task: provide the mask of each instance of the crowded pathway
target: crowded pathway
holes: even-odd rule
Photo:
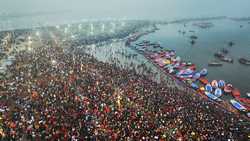
[[[239,116],[219,108],[210,101],[205,101],[197,96],[191,96],[185,91],[181,91],[176,88],[169,88],[164,82],[160,83],[154,82],[144,75],[140,75],[134,70],[122,69],[114,65],[100,62],[95,59],[91,56],[78,51],[73,51],[56,47],[40,47],[31,52],[23,51],[16,55],[16,60],[8,69],[11,76],[2,80],[0,84],[0,134],[1,140],[91,140],[199,140],[245,140],[249,139],[250,128],[248,123]]]

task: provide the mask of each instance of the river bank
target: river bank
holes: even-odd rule
[[[172,79],[174,81],[185,89],[187,89],[190,91],[187,93],[192,94],[201,94],[199,95],[207,100],[210,100],[205,95],[203,91],[202,94],[199,90],[199,92],[190,88],[190,85],[183,81],[181,81],[174,76],[169,73],[168,73],[153,60],[152,59],[150,56],[154,55],[158,53],[156,52],[160,52],[164,51],[160,44],[156,43],[157,44],[153,43],[155,47],[153,48],[159,48],[161,49],[157,51],[150,49],[149,50],[150,46],[147,44],[150,44],[150,41],[146,41],[143,37],[143,41],[138,43],[137,41],[141,36],[141,35],[145,35],[143,33],[139,34],[135,34],[135,35],[128,38],[126,42],[130,42],[125,44],[127,45],[127,47],[131,48],[137,52],[142,55],[153,64],[166,75]],[[245,108],[246,111],[242,112],[237,111],[230,103],[230,100],[234,97],[228,98],[228,96],[223,96],[223,101],[219,101],[219,102],[211,100],[215,103],[220,107],[237,114],[243,113],[243,116],[246,116],[246,113],[249,112],[249,108]],[[244,103],[245,106],[249,107],[248,104],[250,103]],[[248,119],[247,117],[244,118]],[[139,47],[139,48],[136,47],[140,46]],[[135,38],[136,40],[134,40]],[[151,55],[150,54],[151,51]]]

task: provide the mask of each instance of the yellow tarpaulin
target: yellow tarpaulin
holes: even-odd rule
[[[164,64],[170,64],[172,62],[169,60],[164,60],[164,62],[163,60]]]

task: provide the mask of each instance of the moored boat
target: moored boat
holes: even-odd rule
[[[214,67],[219,66],[217,67],[224,65],[222,63],[214,61],[215,62],[212,62],[208,63],[208,66],[216,66]]]
[[[160,46],[161,45],[157,43],[153,45],[153,48],[159,48]]]
[[[189,69],[185,69],[187,70],[179,70],[181,71],[176,74],[179,75],[183,75],[181,76],[192,75],[193,74],[193,70]]]
[[[248,112],[247,115],[248,118],[250,118],[250,112]],[[249,23],[250,25],[250,22]]]
[[[200,88],[199,87],[197,84],[193,83],[192,82],[191,87],[196,90]]]
[[[234,88],[232,92],[232,96],[235,98],[239,98],[241,95],[239,89],[235,88]]]
[[[205,85],[209,83],[209,81],[204,77],[200,77],[199,80],[201,83]]]
[[[224,91],[227,93],[231,93],[233,91],[233,87],[232,84],[228,84],[224,87]]]
[[[192,64],[193,65],[185,65],[189,67],[188,68],[192,70],[196,70],[196,65]]]
[[[246,93],[246,95],[249,99],[250,97],[250,93]]]
[[[240,111],[246,111],[247,110],[246,107],[245,107],[240,103],[237,101],[233,99],[231,99],[230,102],[234,107]]]
[[[196,80],[200,78],[201,76],[202,75],[198,72],[196,72],[195,74],[194,72],[193,79],[195,79]]]
[[[225,81],[223,80],[219,80],[218,82],[218,86],[219,88],[223,88],[225,85]]]
[[[213,80],[211,83],[211,85],[213,88],[217,88],[218,87],[218,83],[217,80]]]
[[[233,63],[235,61],[231,58],[227,57],[223,57],[219,59],[221,59],[221,61],[222,61],[230,63]]]
[[[209,92],[205,92],[205,95],[209,98],[213,100],[216,100],[217,102],[218,98],[218,97]]]
[[[198,37],[194,35],[192,35],[191,34],[190,39],[194,40],[198,39]]]
[[[237,100],[238,100],[244,104],[248,104],[250,107],[250,99],[246,98],[237,98]]]
[[[206,70],[205,68],[200,71],[201,76],[206,76],[208,73],[207,68]]]
[[[233,63],[235,61],[231,58],[227,57],[221,52],[217,52],[213,55],[222,61],[230,63]]]
[[[221,89],[220,88],[216,88],[214,94],[215,96],[220,97],[221,97],[223,93]]]
[[[216,52],[214,55],[215,57],[220,58],[224,58],[225,56],[220,52]]]
[[[187,62],[186,65],[189,66],[196,65],[191,62]]]
[[[237,61],[240,61],[238,62],[244,65],[250,65],[250,60],[249,60],[245,58],[241,58]]]
[[[213,90],[212,86],[210,86],[212,85],[208,83],[207,85],[206,83],[205,90],[208,92],[212,92]]]

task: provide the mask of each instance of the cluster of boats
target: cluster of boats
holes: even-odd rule
[[[225,55],[229,53],[229,51],[227,49],[223,48],[222,49],[214,54],[214,56],[218,59],[223,62],[233,63],[234,62],[233,58],[228,57]],[[242,57],[238,59],[239,63],[245,65],[250,65],[250,59],[244,58]],[[212,61],[208,63],[208,66],[222,66],[223,64],[221,62],[217,61]],[[233,42],[230,42],[229,45],[233,44]]]
[[[225,49],[221,49],[224,51],[222,52],[218,52],[213,55],[222,61],[230,63],[233,63],[234,59],[233,61],[233,58],[230,58],[225,55],[226,54],[228,54],[225,52],[229,52]]]
[[[221,51],[217,52],[214,54],[215,58],[219,59],[220,61],[215,61],[210,62],[209,61],[208,66],[221,66],[224,65],[220,62],[221,60],[223,62],[233,63],[234,62],[233,58],[227,57],[226,54],[228,54],[229,51],[227,49],[223,48],[222,47]]]
[[[169,50],[161,49],[158,51],[154,51],[144,48],[149,48],[154,46],[156,44],[152,44],[148,41],[144,41],[140,43],[137,43],[135,49],[145,56],[148,59],[155,65],[162,69],[163,71],[174,79],[182,82],[189,87],[193,89],[198,93],[207,97],[215,101],[222,101],[220,96],[227,95],[231,95],[234,99],[230,100],[230,102],[233,106],[234,107],[240,111],[245,112],[249,112],[250,110],[250,99],[245,98],[241,98],[240,91],[236,88],[234,88],[232,84],[227,83],[223,80],[214,80],[210,82],[209,81],[206,77],[208,73],[207,69],[205,68],[204,67],[201,71],[197,70],[196,65],[191,62],[187,62],[181,59],[181,57],[177,56],[175,51],[173,50]]]
[[[238,62],[239,60],[239,63],[246,65],[250,65],[250,59],[243,58],[239,58]]]
[[[234,62],[233,58],[226,57],[224,54],[228,51],[226,50],[223,51],[225,52],[218,52],[213,55],[221,61],[225,62],[232,63]],[[240,64],[246,65],[250,65],[250,59],[243,58],[239,58],[238,60]],[[213,62],[209,62],[208,65],[211,66],[222,66],[223,64],[221,62],[217,61],[211,61]]]

